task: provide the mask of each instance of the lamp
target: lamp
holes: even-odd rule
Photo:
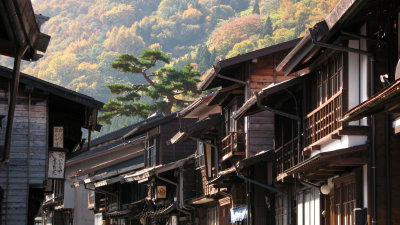
[[[329,186],[330,185],[325,184],[321,186],[320,189],[321,193],[325,195],[328,195],[330,193],[331,189]]]

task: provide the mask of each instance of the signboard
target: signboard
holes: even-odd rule
[[[171,218],[171,225],[178,225],[178,220],[177,215],[172,215]]]
[[[166,198],[166,186],[157,186],[157,197],[156,195],[157,199],[163,198]]]
[[[49,151],[48,173],[48,178],[51,179],[64,179],[65,171],[65,165],[66,153],[62,151]]]
[[[64,140],[64,136],[63,131],[64,131],[62,126],[54,126],[53,129],[53,147],[56,148],[63,148],[64,146],[63,144]]]

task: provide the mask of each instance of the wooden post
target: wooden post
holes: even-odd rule
[[[8,113],[6,132],[5,137],[5,146],[4,151],[2,157],[2,162],[8,163],[9,159],[11,143],[12,128],[13,126],[14,115],[18,92],[19,81],[20,75],[20,67],[22,55],[23,55],[27,48],[27,46],[21,53],[19,50],[14,61],[13,76],[12,80],[13,84],[11,87],[10,100],[9,104]]]

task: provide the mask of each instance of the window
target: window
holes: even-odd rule
[[[199,141],[197,143],[197,150],[195,164],[196,162],[196,168],[200,168],[204,166],[205,162],[204,161],[204,146],[205,144],[203,142]]]
[[[297,203],[297,224],[300,225],[319,225],[320,223],[320,193],[318,189],[309,189],[303,191],[297,192],[297,197],[296,195]]]
[[[316,84],[317,82],[316,89],[316,107],[317,107],[325,103],[328,99],[332,97],[337,93],[342,90],[343,76],[343,57],[342,53],[337,53],[331,57],[328,61],[320,66],[316,71]]]
[[[287,197],[282,195],[276,195],[275,200],[275,221],[276,225],[286,225],[287,223]]]
[[[157,156],[157,139],[155,136],[147,139],[146,144],[146,167],[151,167],[156,165],[158,163],[156,162]]]
[[[232,118],[234,112],[239,108],[240,108],[243,103],[244,99],[242,96],[238,96],[234,98],[233,99],[224,109],[224,112],[226,129],[226,133],[227,135],[232,132],[236,132],[242,130],[243,130],[243,126],[242,122],[238,122]]]
[[[355,196],[356,192],[356,187],[355,183],[352,183],[348,184],[340,184],[335,190],[334,196],[335,200],[335,204],[336,224],[339,225],[347,225],[354,224],[354,210],[356,202]]]
[[[214,207],[210,208],[207,208],[207,224],[210,225],[218,225],[219,223],[218,211],[218,207]]]

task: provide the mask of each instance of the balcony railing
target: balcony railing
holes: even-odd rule
[[[286,170],[294,166],[303,161],[303,158],[300,154],[300,159],[298,156],[298,139],[297,137],[286,143],[279,147],[275,150],[276,166],[276,171],[278,175],[283,173]]]
[[[222,161],[223,161],[229,158],[234,155],[245,155],[245,133],[243,132],[230,132],[226,137],[222,139],[221,144],[221,149]]]
[[[342,116],[342,92],[340,91],[330,98],[330,100],[326,102],[322,105],[308,114],[304,120],[305,129],[304,140],[304,147],[309,146],[325,137],[341,127],[341,123],[339,121]]]

